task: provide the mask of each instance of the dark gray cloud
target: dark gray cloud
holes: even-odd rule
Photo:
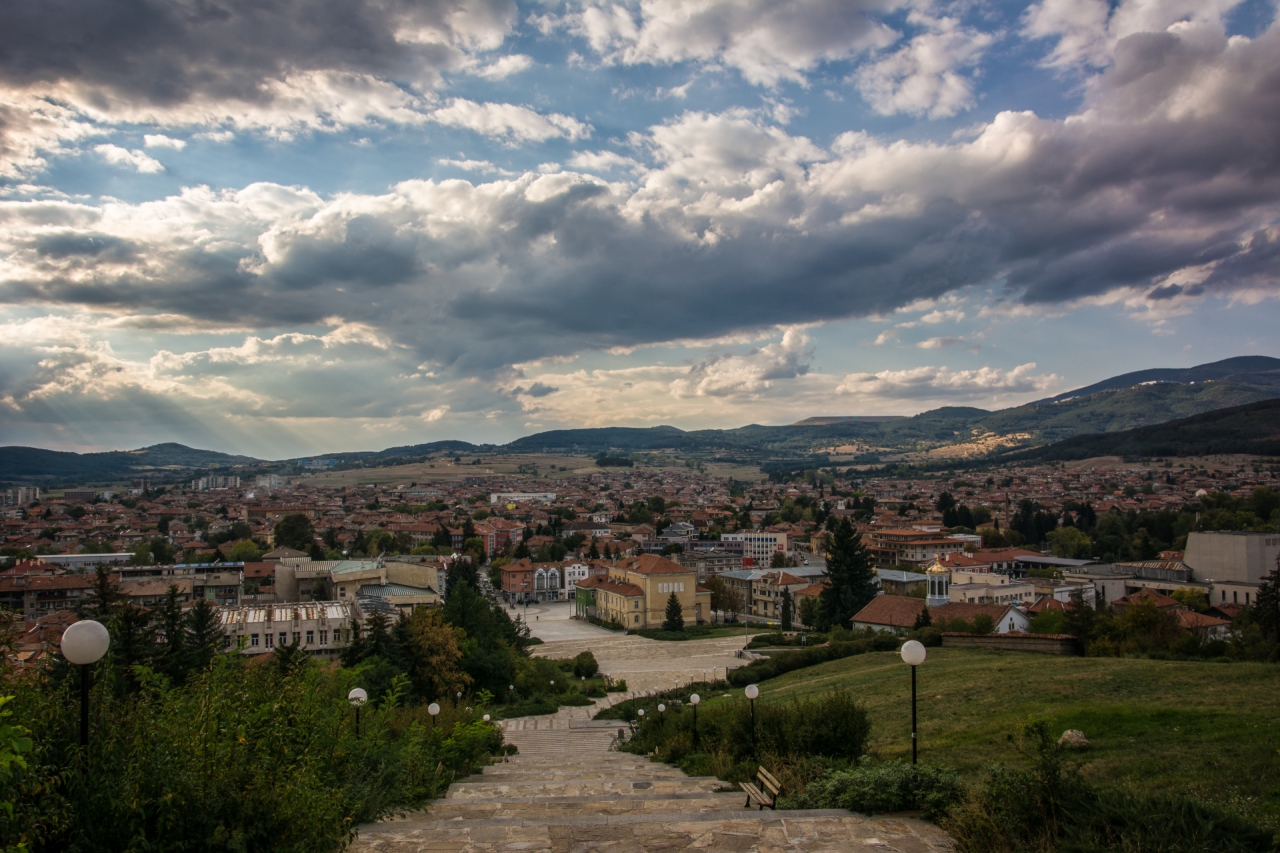
[[[19,87],[65,81],[83,83],[108,92],[159,105],[182,103],[197,95],[254,102],[269,98],[261,83],[295,71],[337,69],[407,80],[430,78],[454,61],[454,44],[487,39],[509,27],[516,11],[512,0],[170,0],[26,0],[0,4],[0,81]],[[441,34],[433,43],[411,43],[397,33],[424,31]],[[465,7],[470,28],[459,32],[453,15]]]
[[[960,288],[1002,282],[1027,304],[1058,304],[1131,287],[1157,301],[1248,287],[1275,287],[1280,169],[1280,30],[1274,26],[1255,40],[1232,40],[1205,26],[1120,41],[1114,68],[1089,84],[1088,110],[1064,122],[1026,113],[1001,112],[973,138],[940,144],[885,141],[853,133],[824,150],[750,113],[688,114],[651,129],[635,145],[651,166],[634,187],[576,174],[529,175],[491,183],[409,181],[380,196],[347,195],[326,200],[302,190],[260,184],[226,196],[196,193],[152,204],[144,214],[119,207],[109,220],[80,205],[0,205],[13,276],[0,285],[0,301],[105,307],[276,327],[312,324],[333,316],[368,324],[444,372],[493,374],[515,364],[592,349],[720,337],[748,330],[886,313]],[[733,364],[706,363],[704,371],[717,377],[691,394],[767,381],[769,368],[743,363],[739,380],[724,373]],[[796,377],[808,361],[797,356],[777,369]]]

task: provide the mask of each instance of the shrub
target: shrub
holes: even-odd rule
[[[590,678],[595,676],[599,669],[597,661],[594,656],[590,651],[583,651],[573,659],[572,668],[573,675],[582,678]]]
[[[1276,841],[1269,831],[1181,796],[1142,796],[1098,789],[1081,776],[1078,765],[1068,763],[1063,748],[1050,736],[1047,723],[1029,723],[1022,733],[1037,753],[1031,770],[1012,770],[998,765],[939,821],[967,853],[1050,853],[1056,851],[1087,853],[1121,850],[1136,853],[1181,853],[1185,851],[1212,851],[1216,853],[1273,853]]]
[[[814,699],[793,699],[781,702],[757,702],[755,708],[755,733],[756,755],[762,763],[770,765],[807,756],[851,760],[863,755],[870,733],[870,723],[865,708],[846,691],[836,691]],[[745,701],[714,704],[698,710],[698,753],[693,748],[693,714],[690,706],[682,703],[669,708],[661,720],[649,710],[636,735],[627,746],[628,751],[644,754],[655,752],[664,762],[707,761],[696,755],[717,756],[723,766],[729,767],[752,760],[751,710]]]
[[[871,632],[871,636],[850,641],[784,652],[737,669],[729,673],[728,680],[733,686],[742,686],[763,681],[799,669],[876,650],[885,651],[896,649],[901,639],[891,634]],[[848,636],[848,632],[831,631],[833,637],[840,633]]]
[[[208,670],[192,674],[180,688],[141,665],[130,670],[138,688],[129,693],[110,656],[96,668],[100,678],[93,691],[93,730],[87,755],[78,748],[78,682],[63,664],[48,677],[33,672],[22,676],[11,706],[33,740],[26,769],[15,769],[12,787],[13,812],[0,817],[0,849],[11,849],[23,836],[31,850],[172,850],[337,851],[349,841],[355,826],[439,796],[457,778],[483,766],[503,744],[500,730],[446,704],[433,728],[423,707],[402,707],[408,680],[399,678],[382,701],[364,707],[359,739],[345,693],[362,678],[362,669],[329,669],[303,662],[283,674],[278,667],[252,664],[235,655],[219,656]]]
[[[899,760],[884,764],[833,771],[809,783],[805,794],[788,803],[794,807],[807,808],[843,808],[868,814],[920,810],[931,819],[936,819],[958,800],[962,791],[959,775],[949,768],[908,764]]]

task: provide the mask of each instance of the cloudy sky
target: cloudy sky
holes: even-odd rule
[[[273,457],[455,438],[493,442],[561,426],[780,424],[819,414],[909,414],[946,404],[1004,408],[1135,368],[1184,366],[1251,353],[1280,356],[1280,25],[1268,0],[570,0],[14,0],[0,5],[0,442],[80,450],[136,447],[164,440]]]

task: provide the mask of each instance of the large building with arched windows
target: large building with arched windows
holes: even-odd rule
[[[673,593],[680,603],[685,624],[701,624],[710,618],[710,590],[697,585],[695,570],[655,555],[643,555],[619,561],[608,567],[606,575],[590,577],[579,583],[578,614],[620,624],[629,629],[660,628],[665,620],[667,604]]]

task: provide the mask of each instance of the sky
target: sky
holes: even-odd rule
[[[569,0],[12,0],[0,5],[0,443],[74,450],[130,449],[167,441],[273,459],[453,439],[498,443],[545,429],[615,425],[695,428],[788,423],[817,415],[912,414],[945,405],[1008,408],[1134,369],[1189,366],[1247,353],[1280,356],[1280,25],[1268,0]]]

